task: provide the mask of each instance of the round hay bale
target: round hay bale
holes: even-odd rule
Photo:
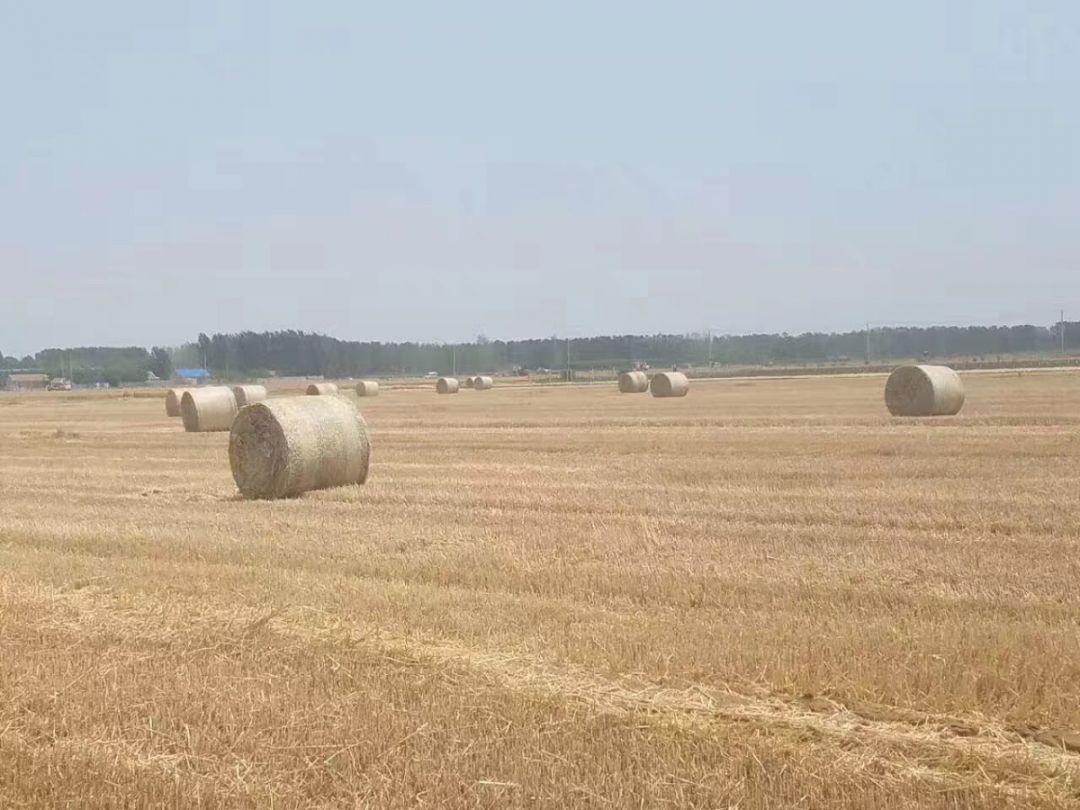
[[[476,377],[474,376],[467,376],[463,382],[463,388],[474,388]]]
[[[490,390],[494,384],[493,378],[489,376],[477,376],[473,378],[473,386],[475,390]]]
[[[659,372],[651,378],[649,389],[654,397],[662,398],[673,397],[682,397],[687,395],[689,388],[689,381],[684,373],[674,372]]]
[[[910,365],[897,368],[890,375],[885,386],[885,403],[891,415],[898,416],[933,416],[956,415],[961,409],[965,400],[964,387],[959,375],[950,367],[933,365]]]
[[[460,388],[460,383],[456,378],[450,377],[441,377],[437,380],[436,387],[437,393],[442,394],[457,394]]]
[[[183,425],[187,432],[209,432],[229,430],[238,410],[236,399],[232,389],[221,386],[185,390],[180,402]]]
[[[357,382],[356,389],[357,397],[368,397],[377,396],[379,393],[379,384],[377,381],[364,380]]]
[[[230,435],[229,452],[230,466],[237,486],[244,498],[263,499],[293,497],[307,491],[347,485],[362,484],[367,480],[370,460],[370,442],[364,420],[353,402],[342,397],[322,396],[316,397],[298,396],[268,400],[243,409],[233,423]]]
[[[180,401],[183,394],[186,389],[182,388],[171,388],[166,392],[165,403],[167,417],[181,417]]]
[[[645,372],[641,371],[621,372],[618,377],[618,388],[621,393],[646,393],[649,389],[649,380]]]
[[[268,396],[266,388],[261,385],[237,385],[232,388],[238,407],[241,407],[265,400]]]
[[[323,383],[314,383],[307,385],[306,394],[310,396],[318,396],[333,395],[338,393],[338,386],[334,383],[325,382]]]

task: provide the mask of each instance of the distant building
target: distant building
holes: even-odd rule
[[[187,383],[196,383],[208,381],[211,376],[209,371],[205,369],[179,369],[175,371],[175,377],[178,382]]]
[[[14,391],[45,390],[50,380],[49,375],[42,373],[21,373],[16,372],[8,374],[7,388]]]

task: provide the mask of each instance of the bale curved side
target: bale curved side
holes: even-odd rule
[[[334,383],[323,382],[325,383],[314,383],[307,385],[306,394],[310,396],[321,396],[338,394],[338,386]]]
[[[454,394],[459,392],[460,384],[456,378],[450,377],[442,377],[437,380],[436,387],[437,393],[442,394]]]
[[[365,380],[357,382],[356,389],[357,397],[368,397],[377,396],[379,393],[379,384],[377,381]]]
[[[237,385],[232,388],[238,407],[243,407],[247,405],[263,401],[269,397],[266,388],[261,385]]]
[[[462,383],[462,387],[469,389],[474,388],[476,377],[472,376],[467,376]]]
[[[473,387],[477,390],[489,390],[493,388],[494,382],[493,378],[489,376],[477,376],[473,378]]]
[[[618,386],[620,393],[643,393],[649,390],[649,381],[647,375],[642,371],[621,372],[618,377]]]
[[[180,400],[182,395],[186,389],[180,388],[171,388],[166,392],[165,403],[167,417],[181,417]]]
[[[270,400],[247,407],[236,418],[231,429],[229,451],[230,466],[238,489],[245,498],[262,499],[293,497],[308,491],[364,483],[368,476],[371,450],[366,425],[359,411],[351,401],[341,397],[323,396],[315,397],[299,396]]]
[[[897,368],[890,375],[885,386],[885,404],[891,415],[898,416],[944,416],[957,414],[963,406],[965,399],[964,387],[959,375],[950,367],[933,365],[910,365]]]
[[[653,396],[658,398],[677,397],[682,397],[687,395],[689,388],[689,381],[685,374],[678,372],[660,372],[652,376],[650,383],[650,390]]]
[[[180,403],[184,427],[187,432],[209,432],[229,430],[238,410],[235,396],[231,388],[220,386],[186,390],[182,396]]]

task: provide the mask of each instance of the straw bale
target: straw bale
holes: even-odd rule
[[[261,385],[237,385],[232,388],[238,407],[256,403],[267,399],[268,395],[266,388]]]
[[[964,387],[959,375],[950,367],[934,365],[910,365],[897,368],[890,375],[885,386],[885,402],[890,413],[895,416],[933,416],[956,415],[961,409],[965,400]]]
[[[677,397],[683,397],[687,395],[689,388],[689,381],[684,373],[674,372],[660,372],[652,376],[650,383],[650,390],[653,396],[658,398]]]
[[[341,397],[325,396],[312,397],[298,396],[269,400],[244,408],[236,418],[230,434],[229,457],[234,480],[245,498],[262,499],[293,497],[307,491],[364,483],[368,476],[371,449],[366,424],[352,400]]]
[[[229,430],[238,410],[236,398],[231,388],[223,386],[186,389],[181,398],[181,415],[185,430],[189,432],[209,432]]]
[[[181,417],[180,400],[186,388],[171,388],[166,392],[165,403],[167,417]]]
[[[642,371],[621,372],[618,377],[618,386],[620,393],[646,393],[649,389],[649,381],[647,375]]]

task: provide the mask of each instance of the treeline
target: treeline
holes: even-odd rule
[[[46,349],[34,355],[21,358],[0,356],[0,369],[15,369],[41,371],[52,377],[64,377],[80,384],[107,382],[113,385],[134,382],[145,382],[148,378],[148,371],[161,379],[170,379],[173,373],[172,357],[168,348],[156,347],[150,350],[140,347],[79,347],[68,349]]]
[[[641,362],[654,366],[756,365],[843,362],[857,363],[885,359],[940,357],[991,358],[1004,355],[1052,352],[1060,348],[1059,329],[1028,325],[1004,327],[958,327],[886,328],[839,333],[773,334],[732,336],[684,335],[632,335],[566,339],[556,338],[507,341],[479,338],[474,342],[451,345],[408,343],[354,342],[298,331],[199,335],[197,351],[211,369],[224,373],[274,372],[287,375],[343,377],[382,374],[405,374],[498,371],[516,369],[562,369],[625,368]],[[1080,322],[1065,323],[1066,350],[1080,350]]]
[[[838,362],[854,364],[879,361],[945,357],[991,360],[1004,355],[1052,353],[1060,349],[1060,328],[1025,325],[1001,327],[957,327],[885,328],[838,333],[764,334],[734,336],[684,335],[632,335],[566,339],[554,338],[513,341],[479,339],[454,345],[346,341],[323,335],[294,331],[199,335],[196,341],[170,349],[155,347],[49,349],[21,359],[0,356],[0,368],[40,369],[53,376],[69,376],[76,382],[133,382],[145,380],[148,372],[167,380],[178,367],[208,367],[217,377],[232,378],[269,375],[347,377],[352,376],[494,371],[623,368],[644,362],[653,366],[793,365]],[[1064,324],[1065,351],[1080,351],[1080,321]]]

